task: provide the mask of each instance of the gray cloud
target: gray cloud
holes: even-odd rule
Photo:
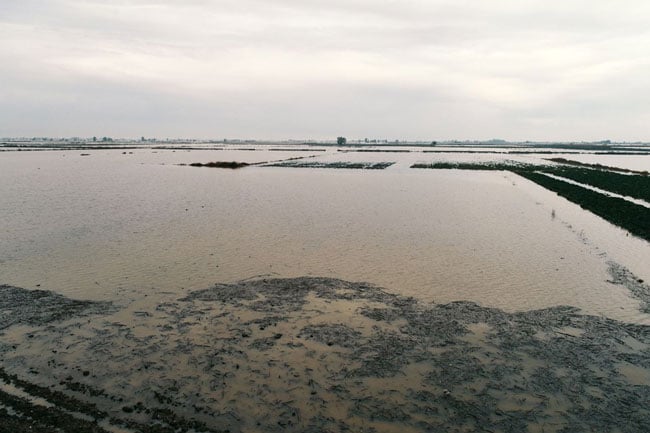
[[[199,1],[117,1],[25,0],[0,4],[0,83],[0,135],[83,135],[283,138],[298,137],[327,138],[338,135],[416,139],[500,137],[510,139],[570,140],[610,138],[624,140],[647,139],[650,63],[647,59],[650,35],[646,24],[650,3],[631,0],[622,5],[606,0],[578,0],[556,4],[536,0],[454,1],[279,0]]]

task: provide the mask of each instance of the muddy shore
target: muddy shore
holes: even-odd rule
[[[263,431],[337,432],[341,431],[554,432],[600,431],[645,432],[650,424],[650,327],[586,315],[569,306],[511,313],[466,302],[430,305],[368,284],[325,278],[306,277],[289,279],[263,279],[216,285],[172,301],[160,302],[150,309],[118,308],[114,304],[71,300],[47,291],[32,291],[0,285],[0,431],[244,432]],[[637,295],[648,290],[647,285],[636,282]],[[630,283],[620,269],[617,284]]]

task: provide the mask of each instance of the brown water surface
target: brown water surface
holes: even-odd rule
[[[559,305],[575,305],[587,312],[628,320],[647,321],[625,288],[608,283],[608,260],[616,261],[649,280],[650,246],[561,198],[511,173],[408,169],[411,162],[447,160],[455,156],[414,153],[342,153],[331,149],[316,156],[322,161],[396,161],[397,165],[377,171],[250,167],[238,170],[182,167],[174,164],[217,160],[254,162],[305,156],[310,152],[281,152],[222,150],[189,151],[135,150],[132,155],[116,151],[90,151],[83,158],[79,152],[6,152],[0,156],[0,218],[4,223],[0,253],[1,282],[23,287],[43,287],[77,298],[124,300],[164,292],[182,293],[186,290],[263,275],[282,277],[313,275],[369,282],[429,301],[470,300],[512,311]],[[471,155],[456,155],[456,159],[476,158]],[[500,155],[480,155],[493,161]],[[515,157],[528,161],[531,156]]]
[[[538,156],[524,155],[403,153],[317,152],[269,151],[257,145],[254,150],[110,150],[26,152],[0,152],[0,283],[31,289],[48,289],[75,299],[107,300],[111,303],[75,303],[56,295],[1,287],[10,301],[0,305],[0,375],[0,419],[15,420],[15,397],[52,412],[66,402],[52,396],[50,389],[79,400],[72,414],[86,422],[97,419],[107,431],[133,432],[164,420],[164,431],[342,431],[475,431],[479,426],[495,432],[550,432],[592,430],[613,431],[625,417],[625,432],[643,432],[648,423],[650,330],[628,322],[650,323],[628,283],[650,279],[650,245],[554,194],[510,172],[410,169],[414,162],[511,160],[540,163]],[[250,166],[238,170],[181,166],[191,162],[238,161],[251,163],[304,157],[321,162],[396,162],[384,170]],[[86,403],[95,404],[104,413],[97,415]],[[189,429],[193,422],[202,422],[205,428]],[[353,282],[367,281],[384,289]]]

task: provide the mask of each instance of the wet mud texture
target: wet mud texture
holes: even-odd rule
[[[333,279],[305,278],[255,280],[218,285],[170,302],[162,302],[147,311],[126,310],[93,320],[81,319],[79,327],[67,322],[29,330],[7,329],[2,337],[3,381],[52,402],[54,398],[27,388],[40,387],[94,406],[80,411],[97,420],[137,431],[209,431],[382,432],[387,431],[475,432],[645,432],[650,424],[650,327],[618,322],[607,318],[583,315],[572,307],[559,307],[513,314],[467,302],[427,304],[366,284]],[[0,410],[0,420],[30,418],[11,398],[4,398]]]
[[[650,285],[642,279],[640,279],[632,273],[626,268],[614,262],[610,261],[608,264],[608,271],[611,277],[609,282],[616,285],[621,285],[627,288],[630,292],[631,296],[637,299],[641,302],[641,306],[640,310],[645,313],[650,314]]]
[[[41,290],[30,291],[6,285],[0,285],[0,330],[16,324],[42,325],[72,317],[101,313],[105,313],[111,309],[110,303],[72,300],[49,291]]]

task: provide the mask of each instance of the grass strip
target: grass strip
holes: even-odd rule
[[[604,190],[650,202],[650,176],[617,173],[603,170],[573,167],[563,166],[558,167],[544,168],[542,171],[566,178]]]
[[[623,228],[634,235],[644,239],[650,241],[650,209],[633,203],[623,199],[609,196],[578,186],[549,177],[543,174],[524,170],[512,170],[517,174],[548,189],[588,210],[613,224]]]
[[[304,168],[323,168],[346,169],[353,169],[376,170],[384,169],[394,164],[394,162],[378,162],[376,163],[366,162],[298,162],[279,162],[281,163],[270,164],[266,167],[281,167]]]
[[[499,162],[473,163],[447,162],[421,163],[413,164],[410,168],[440,169],[483,170],[495,170],[525,172],[533,172],[540,171],[569,179],[607,191],[626,196],[650,202],[650,177],[642,174],[624,174],[593,168],[595,169],[579,166],[572,166],[540,165],[521,163],[513,161]]]
[[[562,164],[596,169],[613,171],[625,173],[639,174],[642,175],[647,176],[649,175],[648,171],[638,171],[620,167],[610,166],[600,164],[584,163],[579,161],[562,158],[547,158],[546,160]]]
[[[249,163],[233,161],[215,161],[217,162],[199,163],[192,163],[187,165],[194,167],[203,167],[216,168],[220,168],[237,169],[251,165]]]
[[[503,162],[468,163],[458,162],[444,162],[422,163],[413,164],[410,168],[427,169],[449,169],[472,170],[507,171],[513,171],[518,170],[533,171],[547,168],[547,166],[543,166],[514,162],[516,161],[505,161]]]

